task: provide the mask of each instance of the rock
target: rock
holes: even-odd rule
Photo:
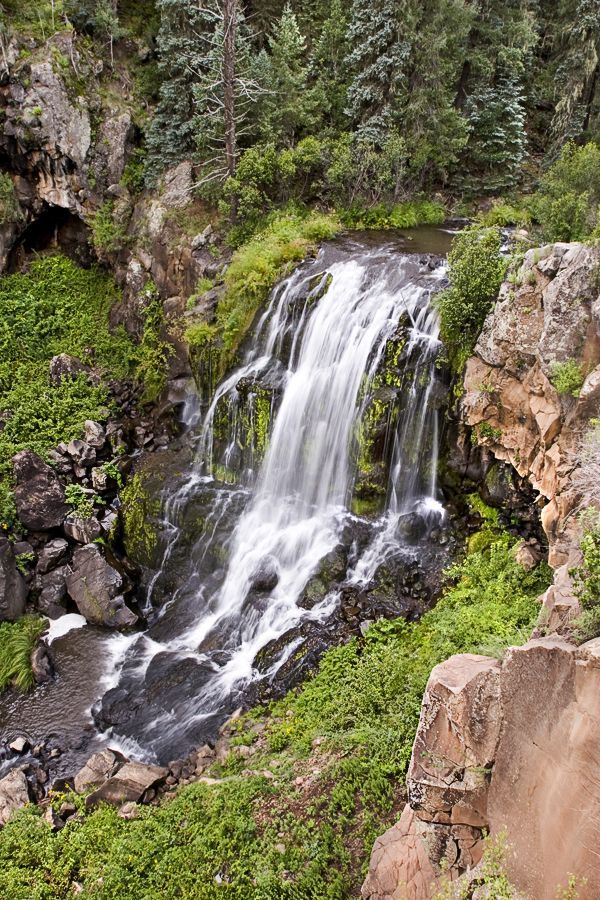
[[[534,569],[543,558],[543,554],[539,548],[522,540],[514,549],[515,558],[518,564],[526,571],[530,571]]]
[[[101,424],[87,419],[84,424],[84,441],[90,446],[96,449],[102,449],[106,441],[106,434],[105,430]]]
[[[25,580],[18,570],[12,547],[7,540],[1,540],[0,545],[0,620],[14,621],[24,614],[27,594],[27,586]]]
[[[135,762],[127,762],[117,773],[86,798],[86,807],[96,806],[100,802],[106,802],[116,806],[129,801],[138,802],[148,790],[166,779],[169,773],[167,768]]]
[[[121,591],[123,584],[122,576],[105,561],[97,545],[90,543],[75,551],[67,581],[67,588],[69,595],[75,603],[79,611],[90,623],[119,628],[129,627],[137,623],[137,617],[125,604]]]
[[[250,579],[251,589],[260,592],[270,592],[277,586],[279,579],[277,560],[273,557],[267,555],[259,564]]]
[[[45,642],[41,642],[34,649],[31,656],[31,665],[33,677],[36,684],[41,684],[51,680],[54,674],[54,667],[51,652],[48,646]]]
[[[29,745],[29,741],[23,736],[19,736],[9,743],[9,748],[14,752],[18,754],[22,754],[28,749]]]
[[[14,769],[0,781],[0,827],[5,825],[14,811],[26,805],[29,801],[29,789],[27,780],[24,773],[21,769]]]
[[[58,527],[63,523],[68,511],[63,488],[54,471],[34,452],[27,450],[22,450],[12,459],[16,481],[15,494],[15,502],[19,519],[26,528],[32,531],[43,531]]]
[[[361,891],[361,895],[364,900],[431,900],[438,882],[424,845],[415,831],[415,815],[407,804],[399,821],[375,841],[371,856],[368,874]]]
[[[82,793],[90,788],[99,786],[110,779],[126,761],[125,757],[121,753],[109,749],[105,749],[92,755],[75,776],[74,783],[76,793]]]
[[[192,165],[190,160],[185,160],[173,168],[168,170],[164,176],[164,190],[162,198],[162,203],[168,208],[178,208],[186,206],[190,201],[191,194],[193,186],[192,175]]]
[[[67,595],[66,577],[69,570],[64,566],[53,570],[39,579],[40,593],[38,597],[37,604],[38,610],[52,619],[58,618],[65,613],[66,606],[65,602]]]
[[[82,372],[89,372],[89,369],[78,359],[65,353],[53,357],[50,363],[49,371],[51,384],[56,387],[64,380],[73,380],[79,376]]]
[[[192,239],[191,246],[192,253],[200,249],[205,246],[210,236],[212,235],[213,231],[212,225],[209,223],[201,233],[197,235]]]
[[[139,813],[139,809],[135,802],[128,801],[121,806],[118,812],[119,817],[126,820],[130,820],[138,817]]]
[[[73,439],[67,446],[67,451],[77,466],[84,468],[91,466],[96,462],[96,451],[94,447],[82,440],[78,439]]]
[[[62,538],[55,538],[47,543],[40,552],[36,569],[37,573],[42,575],[57,567],[64,559],[68,551],[68,542]]]
[[[90,544],[102,535],[102,527],[97,519],[93,516],[86,519],[82,519],[76,515],[70,515],[65,520],[63,526],[63,530],[67,536],[81,544]]]

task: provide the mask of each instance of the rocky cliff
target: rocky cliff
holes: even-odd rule
[[[600,642],[597,638],[579,647],[569,639],[569,624],[578,608],[568,569],[580,560],[577,510],[588,501],[577,452],[591,419],[600,414],[600,308],[597,249],[579,244],[558,244],[527,252],[521,265],[512,267],[467,366],[460,415],[476,441],[490,449],[496,459],[509,463],[537,492],[555,580],[544,596],[538,632],[525,646],[508,650],[502,659],[470,655],[455,656],[433,669],[427,686],[407,778],[408,802],[398,823],[376,841],[362,895],[371,900],[429,899],[446,883],[474,871],[482,858],[484,834],[508,833],[507,871],[516,888],[535,900],[550,900],[574,873],[578,879],[580,899],[600,895],[598,856],[600,792],[596,774],[600,744],[599,664]],[[560,364],[579,374],[579,384],[561,394]]]

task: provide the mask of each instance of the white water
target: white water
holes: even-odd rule
[[[303,642],[296,634],[272,657],[267,671],[255,671],[257,653],[306,621],[328,621],[340,598],[333,590],[308,610],[297,603],[322,559],[340,544],[343,529],[350,518],[349,505],[354,485],[359,424],[369,398],[369,388],[401,318],[409,321],[400,404],[395,420],[386,511],[372,527],[372,540],[347,573],[348,584],[367,585],[382,562],[400,546],[398,527],[404,517],[416,514],[431,524],[444,516],[437,497],[437,411],[431,401],[439,345],[437,317],[428,300],[444,272],[443,266],[418,276],[414,258],[398,255],[387,258],[379,251],[364,251],[356,258],[347,258],[329,265],[330,286],[323,296],[314,300],[326,276],[323,272],[315,287],[314,263],[308,274],[302,268],[277,288],[257,325],[246,362],[219,385],[201,426],[197,464],[166,501],[163,571],[177,552],[185,509],[211,482],[215,464],[231,466],[240,443],[239,386],[242,382],[277,384],[279,397],[266,455],[259,466],[253,450],[238,471],[241,487],[216,490],[190,578],[178,587],[161,612],[177,607],[178,597],[197,591],[192,624],[172,630],[168,639],[155,640],[151,631],[134,645],[135,658],[114,663],[140,686],[156,655],[167,653],[180,662],[194,660],[209,673],[197,696],[177,698],[172,709],[162,707],[151,724],[145,722],[142,746],[156,746],[173,726],[184,731],[216,714],[255,677],[272,677]],[[208,589],[198,573],[216,532],[251,490],[229,538],[226,570],[217,589]],[[215,447],[215,417],[223,400],[231,411],[226,446]],[[267,572],[275,584],[256,590],[256,577]],[[149,586],[151,597],[160,571]]]

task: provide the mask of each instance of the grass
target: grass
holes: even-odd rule
[[[39,637],[45,629],[46,625],[45,621],[33,616],[26,616],[15,622],[0,622],[0,691],[11,685],[22,691],[29,690],[33,685],[33,676],[31,668],[31,654]]]
[[[234,746],[226,763],[210,772],[220,783],[192,785],[156,808],[141,808],[137,819],[124,822],[112,808],[100,807],[53,833],[35,807],[19,812],[0,834],[0,895],[19,900],[57,900],[71,897],[75,881],[82,886],[81,896],[112,900],[156,900],[167,897],[271,900],[338,900],[357,895],[373,839],[397,817],[403,801],[403,783],[418,721],[423,690],[432,667],[455,652],[477,651],[484,645],[505,645],[518,641],[537,616],[537,596],[547,585],[551,574],[545,565],[527,574],[515,562],[508,536],[501,536],[485,551],[474,553],[449,573],[449,584],[441,601],[415,625],[397,619],[372,626],[365,637],[328,651],[314,677],[266,711],[259,707],[238,720],[232,744],[249,748],[243,759]]]
[[[415,200],[397,204],[381,203],[371,207],[356,205],[339,212],[340,219],[345,227],[353,229],[369,229],[406,228],[422,225],[439,225],[443,223],[447,215],[445,207],[440,203],[427,200]]]

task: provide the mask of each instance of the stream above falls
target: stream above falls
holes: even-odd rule
[[[164,763],[215,737],[219,726],[237,707],[281,693],[300,680],[328,646],[358,634],[379,616],[418,617],[430,602],[453,541],[436,475],[447,383],[436,313],[429,300],[443,283],[451,232],[430,228],[405,232],[357,234],[332,241],[275,288],[240,352],[240,366],[226,376],[210,398],[191,397],[185,412],[187,426],[182,438],[144,463],[146,485],[161,509],[154,518],[158,541],[138,593],[147,628],[118,636],[88,625],[60,634],[61,626],[53,625],[57,677],[26,696],[7,691],[0,705],[3,738],[26,735],[32,744],[51,738],[64,751],[55,769],[62,775],[100,746],[119,747],[130,756]],[[83,626],[79,616],[66,625]]]

